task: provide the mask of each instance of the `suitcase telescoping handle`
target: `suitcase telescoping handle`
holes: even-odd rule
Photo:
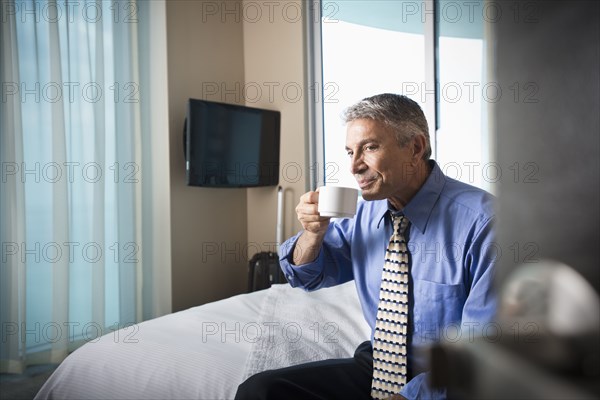
[[[256,254],[250,259],[248,267],[248,292],[264,289],[269,287],[275,283],[283,283],[287,281],[280,267],[278,254],[280,245],[283,241],[284,229],[284,191],[282,187],[278,185],[277,194],[277,214],[276,237],[276,252],[260,252]]]

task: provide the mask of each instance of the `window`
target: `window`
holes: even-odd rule
[[[322,82],[321,91],[313,90],[313,94],[323,93],[321,97],[315,96],[310,103],[313,109],[309,111],[313,130],[310,155],[312,168],[311,188],[324,184],[357,187],[349,171],[348,159],[344,150],[345,128],[341,121],[341,114],[345,108],[365,97],[384,92],[402,93],[419,103],[425,112],[429,125],[434,158],[447,175],[471,184],[490,189],[484,174],[489,155],[485,97],[490,87],[483,84],[485,76],[485,47],[482,9],[474,2],[464,4],[435,1],[344,1],[317,1],[318,10],[311,10],[312,14],[320,17],[308,22],[309,54],[313,57],[309,64],[311,82]]]
[[[487,105],[497,100],[497,86],[492,83],[485,83],[486,53],[486,43],[484,39],[484,23],[482,10],[475,7],[476,3],[436,2],[437,40],[437,95],[438,101],[437,116],[438,128],[436,133],[437,149],[436,158],[442,169],[448,176],[488,190],[496,179],[496,169],[489,164],[490,154],[490,146],[487,125]]]

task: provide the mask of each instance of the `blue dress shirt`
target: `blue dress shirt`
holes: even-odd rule
[[[485,332],[494,316],[496,303],[493,291],[493,266],[498,255],[492,224],[494,219],[493,196],[482,190],[445,176],[435,161],[431,161],[432,172],[422,187],[401,211],[411,222],[406,234],[410,256],[410,343],[408,351],[409,381],[400,393],[408,399],[445,397],[445,391],[433,391],[426,383],[426,364],[421,349],[428,344],[442,340],[470,339]],[[331,220],[320,253],[314,262],[297,266],[292,264],[294,245],[301,232],[281,245],[280,255],[281,266],[291,285],[310,291],[354,280],[365,319],[371,327],[373,339],[385,251],[393,230],[390,215],[390,206],[387,200],[367,201],[360,200],[355,218]]]

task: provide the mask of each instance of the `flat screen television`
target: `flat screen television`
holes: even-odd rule
[[[189,98],[184,133],[184,148],[186,163],[186,179],[189,186],[232,188],[271,186],[278,186],[279,178],[280,133],[280,112],[277,111]]]

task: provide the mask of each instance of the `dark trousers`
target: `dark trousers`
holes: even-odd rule
[[[371,399],[370,392],[371,387],[373,363],[371,342],[367,341],[358,346],[353,358],[343,359],[334,359],[308,363],[281,369],[264,371],[251,377],[240,385],[235,398],[236,400],[257,399],[291,400],[296,399],[302,400],[313,399]]]

